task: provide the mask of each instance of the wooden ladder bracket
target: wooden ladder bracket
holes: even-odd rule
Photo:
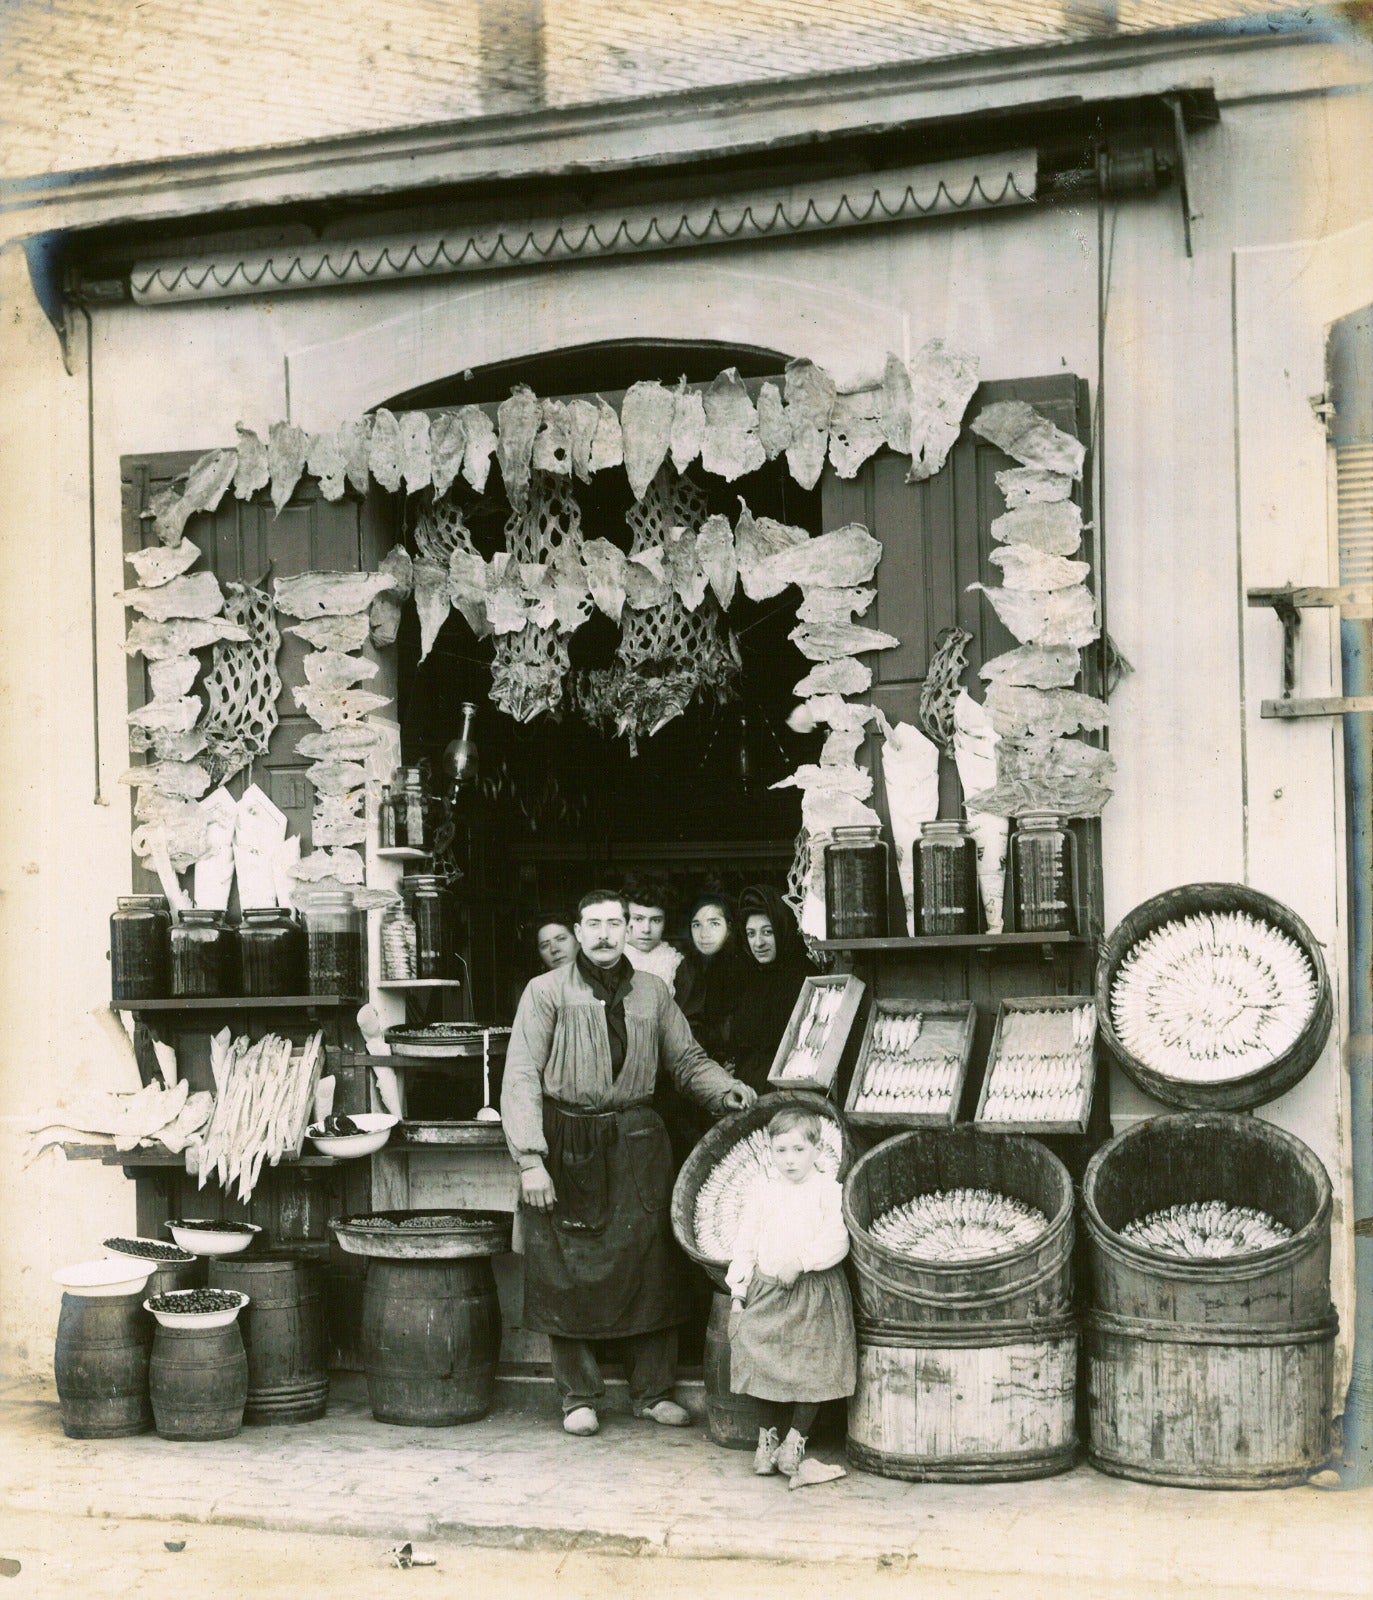
[[[1301,718],[1373,712],[1373,696],[1332,696],[1304,699],[1295,698],[1297,649],[1302,609],[1338,608],[1342,621],[1373,620],[1373,585],[1350,585],[1339,587],[1295,587],[1289,584],[1281,588],[1255,588],[1246,592],[1249,607],[1270,607],[1281,621],[1284,636],[1281,698],[1261,701],[1261,716],[1265,719],[1293,720]]]

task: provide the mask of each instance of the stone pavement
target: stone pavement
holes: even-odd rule
[[[337,1376],[327,1417],[316,1424],[248,1429],[231,1442],[177,1445],[150,1436],[87,1443],[64,1438],[55,1399],[33,1393],[10,1400],[0,1450],[0,1510],[17,1513],[225,1524],[308,1533],[439,1540],[504,1548],[740,1559],[873,1562],[906,1570],[1071,1578],[1109,1590],[1147,1575],[1159,1594],[1233,1590],[1276,1595],[1373,1595],[1373,1490],[1329,1494],[1306,1488],[1253,1494],[1170,1490],[1112,1480],[1084,1467],[1056,1479],[1008,1485],[909,1485],[854,1472],[837,1484],[791,1493],[781,1481],[753,1479],[747,1455],[716,1449],[700,1430],[664,1430],[613,1410],[595,1440],[574,1440],[561,1435],[551,1402],[507,1386],[490,1418],[468,1427],[427,1430],[376,1425],[360,1378]]]

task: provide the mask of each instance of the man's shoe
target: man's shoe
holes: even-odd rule
[[[670,1399],[663,1399],[636,1411],[636,1415],[664,1426],[681,1428],[690,1427],[692,1418],[685,1408]]]
[[[778,1474],[776,1458],[778,1447],[778,1436],[775,1428],[760,1428],[758,1441],[753,1460],[753,1471],[755,1475],[766,1476]]]
[[[599,1421],[596,1411],[587,1405],[573,1409],[564,1415],[563,1428],[566,1433],[579,1437],[587,1437],[595,1435],[599,1432]]]

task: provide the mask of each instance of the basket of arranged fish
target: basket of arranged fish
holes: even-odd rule
[[[778,1046],[768,1081],[779,1088],[829,1092],[837,1079],[865,990],[863,981],[849,973],[805,978],[786,1029]]]
[[[1095,1003],[1090,996],[1012,997],[1001,1002],[974,1122],[988,1129],[1009,1129],[1036,1134],[1070,1134],[1086,1131],[1095,1081],[1097,1021]]]
[[[1167,891],[1140,905],[1119,924],[1104,947],[1097,967],[1096,994],[1102,1040],[1111,1055],[1148,1094],[1168,1105],[1199,1110],[1247,1110],[1272,1100],[1296,1084],[1320,1057],[1334,1020],[1330,984],[1319,943],[1301,918],[1272,897],[1240,884],[1198,883]]]
[[[843,1178],[855,1159],[856,1149],[837,1108],[822,1096],[807,1092],[786,1091],[763,1095],[750,1109],[726,1117],[709,1130],[690,1153],[677,1178],[672,1197],[671,1216],[675,1238],[685,1253],[704,1269],[721,1290],[726,1289],[725,1272],[732,1257],[734,1238],[744,1197],[754,1183],[773,1172],[766,1126],[773,1114],[787,1104],[801,1105],[818,1113],[824,1121],[823,1145],[818,1168]]]
[[[971,1054],[976,1021],[976,1008],[972,1003],[882,998],[872,1002],[847,1097],[846,1116],[855,1125],[894,1129],[954,1125]]]

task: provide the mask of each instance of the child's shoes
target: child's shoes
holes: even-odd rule
[[[795,1473],[790,1476],[788,1487],[792,1490],[810,1485],[829,1482],[845,1477],[847,1472],[842,1466],[820,1462],[806,1456],[799,1464]]]
[[[775,1428],[760,1428],[758,1440],[753,1461],[753,1471],[755,1475],[763,1476],[774,1475],[779,1471],[777,1460],[778,1446],[778,1436]]]
[[[806,1446],[806,1438],[793,1429],[789,1430],[781,1444],[777,1449],[775,1458],[776,1470],[790,1478],[796,1474],[805,1456]]]

